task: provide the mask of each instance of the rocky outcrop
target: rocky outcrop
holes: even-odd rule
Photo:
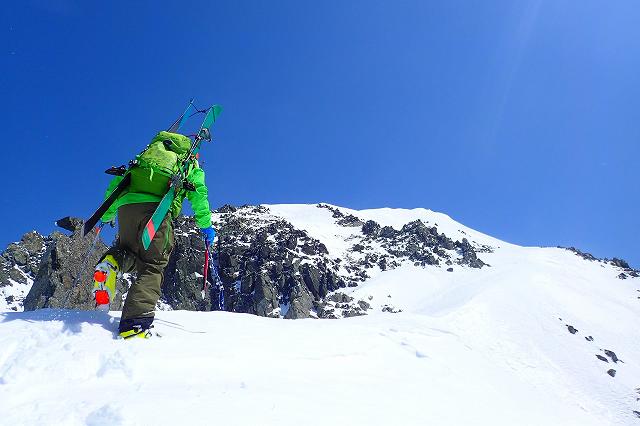
[[[477,257],[476,248],[465,238],[461,241],[454,241],[445,235],[438,232],[437,227],[429,227],[420,220],[414,221],[404,225],[400,231],[388,226],[383,227],[374,221],[369,220],[362,225],[362,232],[364,236],[363,243],[354,246],[354,251],[366,253],[367,249],[371,249],[374,242],[378,242],[386,251],[387,255],[371,255],[363,262],[365,267],[371,263],[377,263],[382,270],[392,269],[400,265],[405,260],[411,261],[416,266],[440,265],[442,263],[449,265],[456,263],[474,268],[481,268],[487,265]]]
[[[50,245],[52,240],[34,231],[23,235],[20,241],[10,244],[7,248],[0,256],[0,306],[6,309],[15,311],[22,310],[24,299],[32,286],[34,279],[37,274],[44,254]]]
[[[46,249],[41,257],[39,266],[34,278],[32,287],[24,301],[24,310],[33,310],[41,308],[60,308],[93,309],[94,305],[91,285],[93,268],[108,247],[100,240],[96,238],[95,230],[83,238],[81,227],[76,227],[71,235],[65,235],[59,232],[52,233],[47,239]],[[117,298],[112,305],[114,309],[121,309],[121,300]],[[126,290],[123,286],[126,281],[122,280],[119,284],[119,293],[121,294]]]
[[[617,268],[622,271],[616,277],[623,280],[629,277],[637,278],[640,277],[640,271],[633,268],[629,265],[627,261],[615,257],[611,259],[606,258],[600,259],[589,253],[584,252],[574,247],[564,247],[558,246],[558,248],[563,248],[572,252],[578,256],[586,260],[594,262],[598,262],[608,264],[613,266]]]
[[[294,228],[290,223],[270,215],[265,207],[244,207],[233,211],[227,208],[219,211],[219,218],[216,224],[220,235],[216,249],[218,263],[225,294],[226,310],[251,313],[264,316],[283,316],[287,318],[304,318],[314,315],[314,301],[321,300],[330,292],[346,286],[346,279],[338,274],[339,267],[338,262],[330,257],[327,248],[319,241],[312,238],[305,232]]]
[[[484,249],[467,240],[455,241],[419,220],[409,223],[398,229],[365,220],[332,206],[321,204],[316,207],[329,211],[337,226],[347,228],[352,235],[346,241],[348,249],[340,253],[330,253],[324,244],[280,217],[274,215],[264,206],[222,206],[214,215],[218,238],[211,261],[218,266],[220,280],[209,274],[208,290],[203,301],[201,294],[203,283],[204,245],[193,218],[184,216],[174,221],[175,245],[166,270],[160,305],[164,308],[207,311],[219,309],[220,290],[224,297],[224,310],[270,317],[299,318],[341,318],[366,314],[371,309],[368,301],[351,299],[343,290],[358,285],[375,273],[408,264],[424,267],[456,264],[467,267],[480,268],[486,266],[477,256]],[[93,267],[108,247],[101,241],[97,241],[95,250],[87,257],[96,234],[81,237],[82,220],[75,218],[64,218],[57,223],[70,234],[55,232],[46,238],[35,233],[25,235],[21,243],[9,246],[0,259],[4,264],[0,285],[24,276],[32,280],[31,290],[24,301],[24,307],[29,310],[47,307],[69,307],[92,310],[91,277]],[[119,310],[123,296],[136,276],[125,276],[118,288],[119,293],[114,308]],[[387,312],[398,312],[394,307],[388,307]]]

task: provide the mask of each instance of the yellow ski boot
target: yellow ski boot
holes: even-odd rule
[[[147,339],[152,337],[153,334],[150,329],[143,330],[140,326],[135,326],[133,329],[125,331],[119,333],[119,337],[123,339],[139,338],[143,338]],[[152,328],[153,326],[149,327]]]
[[[107,255],[96,267],[94,274],[94,293],[96,309],[108,312],[110,303],[116,295],[116,284],[119,269],[118,264],[112,255]]]

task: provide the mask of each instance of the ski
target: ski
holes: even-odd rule
[[[184,123],[189,117],[189,113],[194,106],[193,103],[193,97],[189,102],[188,106],[187,107],[181,116],[171,125],[167,131],[173,133],[177,133]]]
[[[197,334],[205,334],[206,332],[207,331],[196,330],[192,330],[187,328],[183,325],[175,322],[169,321],[159,318],[156,315],[155,322],[156,326],[174,328],[188,333]]]
[[[105,213],[128,186],[131,178],[130,174],[126,173],[123,179],[104,202],[100,206],[93,214],[91,217],[84,222],[83,231],[83,237],[87,235],[93,229],[96,224]]]
[[[104,214],[124,191],[128,186],[130,182],[130,177],[125,166],[113,167],[107,170],[105,173],[119,176],[125,176],[119,184],[109,196],[98,208],[92,215],[91,217],[84,222],[83,231],[83,237],[87,235],[94,227]],[[187,107],[174,123],[169,127],[168,132],[177,133],[184,123],[190,116],[191,110],[195,108],[193,104],[193,99],[191,99]]]
[[[142,241],[144,249],[148,249],[159,227],[169,211],[178,191],[183,187],[190,160],[198,153],[202,140],[211,140],[210,133],[210,128],[216,120],[222,109],[219,105],[214,105],[206,110],[205,117],[199,130],[195,137],[190,150],[181,167],[179,173],[172,178],[170,184],[168,192],[164,195],[152,216],[143,229],[142,237]]]

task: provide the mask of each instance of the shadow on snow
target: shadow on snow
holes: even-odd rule
[[[99,325],[117,337],[118,319],[103,312],[95,311],[83,311],[45,308],[33,311],[21,312],[6,312],[0,313],[1,322],[20,321],[33,323],[42,322],[52,322],[59,321],[63,323],[62,332],[68,334],[77,334],[82,332],[83,324],[95,325]]]

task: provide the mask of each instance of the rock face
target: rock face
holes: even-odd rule
[[[52,237],[44,237],[34,231],[24,235],[19,242],[11,243],[7,248],[0,256],[0,308],[16,311],[22,310],[25,297],[32,286],[45,252],[51,245],[52,241]]]
[[[203,281],[204,245],[193,218],[184,216],[174,222],[176,244],[165,273],[160,309],[218,310],[219,290],[224,291],[224,310],[270,317],[295,318],[341,318],[366,314],[372,308],[367,301],[354,299],[340,289],[358,286],[374,272],[393,269],[403,264],[425,267],[458,265],[473,268],[481,268],[487,266],[477,255],[492,248],[476,246],[466,239],[455,241],[419,220],[409,223],[398,229],[363,220],[336,207],[320,204],[316,208],[329,210],[336,226],[348,229],[352,235],[345,241],[349,248],[342,254],[330,253],[324,244],[262,206],[224,206],[214,212],[213,218],[219,235],[212,261],[219,266],[220,287],[210,275],[205,301],[201,296]],[[60,226],[72,232],[68,236],[57,231],[46,238],[34,232],[25,235],[21,242],[10,245],[0,258],[0,286],[13,286],[14,282],[22,282],[30,290],[26,298],[15,302],[16,308],[30,310],[46,307],[93,309],[91,286],[93,268],[108,247],[99,240],[92,255],[87,259],[95,234],[81,238],[80,219],[66,218],[57,222]],[[118,286],[119,296],[124,295],[135,276],[125,276]],[[123,300],[118,296],[113,309],[120,309]],[[387,312],[398,312],[391,306]]]
[[[72,233],[68,236],[58,232],[54,232],[46,239],[47,243],[40,259],[39,267],[33,278],[33,285],[24,301],[24,310],[32,310],[49,307],[58,308],[93,309],[94,305],[91,285],[94,266],[107,249],[106,245],[100,240],[96,238],[95,230],[84,238],[81,236],[82,232],[81,228],[82,222],[74,218],[70,218],[67,222],[76,224]],[[113,304],[114,309],[120,309],[122,304],[120,299],[116,298]],[[123,282],[119,282],[119,294],[123,292]],[[95,246],[92,250],[94,240]]]
[[[263,316],[283,317],[292,319],[313,316],[314,301],[323,299],[328,293],[346,286],[347,279],[358,278],[338,275],[339,263],[330,257],[327,248],[320,242],[308,236],[306,232],[294,228],[290,223],[271,215],[266,207],[245,207],[232,210],[227,207],[219,210],[217,225],[220,234],[216,252],[225,294],[225,310],[250,313]],[[217,299],[217,292],[211,296]]]

